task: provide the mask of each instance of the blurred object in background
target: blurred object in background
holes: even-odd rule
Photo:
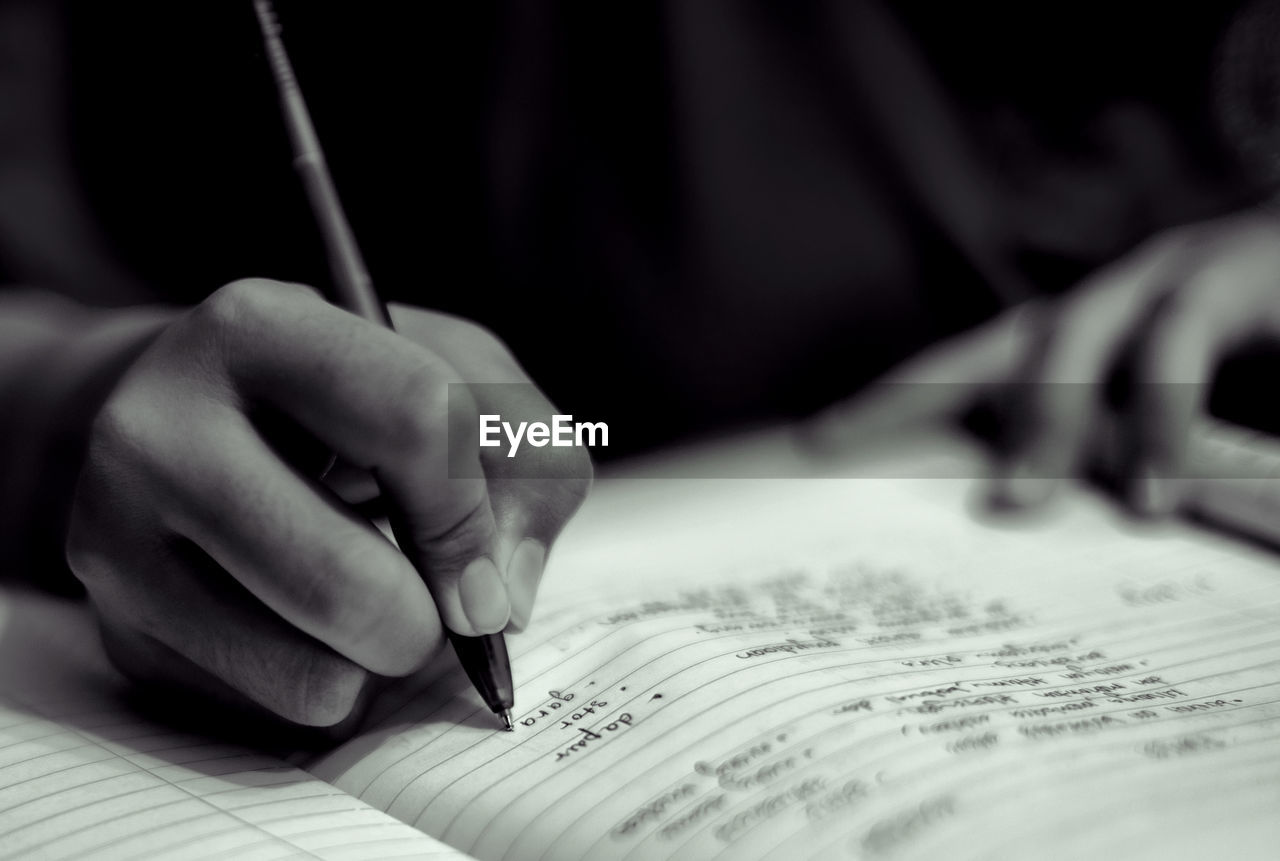
[[[1277,113],[1276,3],[1062,4],[711,0],[616,7],[538,0],[355,7],[281,0],[277,8],[343,200],[382,294],[477,319],[498,333],[561,409],[614,428],[607,456],[624,455],[717,427],[801,416],[847,396],[926,346],[985,321],[1027,297],[1059,295],[1157,232],[1254,206],[1274,192]],[[7,280],[59,292],[93,309],[158,301],[186,307],[245,275],[324,284],[324,255],[294,175],[249,2],[113,3],[0,0],[0,267]],[[3,414],[28,420],[0,428],[4,452],[20,452],[28,466],[0,463],[10,509],[28,509],[34,481],[55,504],[67,495],[88,419],[132,353],[87,345],[108,317],[61,305],[40,324],[40,345],[0,371]],[[1249,406],[1273,373],[1266,362],[1232,387]],[[10,304],[0,307],[0,326],[31,329]]]
[[[611,455],[726,422],[805,413],[843,395],[935,339],[973,325],[1024,293],[1061,290],[1156,229],[1229,210],[1263,193],[1217,137],[1211,81],[1231,4],[1042,6],[849,3],[677,2],[613,9],[528,0],[427,9],[386,5],[364,12],[285,0],[278,5],[340,188],[381,289],[396,300],[421,298],[492,326],[566,410],[598,415],[625,429]],[[255,274],[316,283],[326,277],[293,179],[245,4],[197,2],[182,5],[66,3],[75,151],[87,198],[118,256],[161,296],[192,302],[234,277]]]

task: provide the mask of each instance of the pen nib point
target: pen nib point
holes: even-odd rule
[[[499,715],[504,725],[504,729],[509,732],[515,731],[511,714],[510,709],[503,709]]]

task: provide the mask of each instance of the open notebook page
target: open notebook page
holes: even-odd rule
[[[1052,520],[1015,528],[985,526],[964,511],[970,481],[941,479],[671,481],[606,481],[558,546],[531,630],[509,638],[517,684],[516,733],[501,733],[457,672],[426,677],[416,696],[389,701],[379,729],[307,764],[321,778],[481,859],[674,858],[1083,858],[1093,851],[1124,858],[1274,857],[1280,831],[1280,568],[1270,556],[1180,527],[1143,532],[1124,527],[1103,505],[1082,495],[1065,500]]]
[[[105,661],[90,618],[77,607],[51,598],[22,592],[0,591],[0,858],[191,859],[280,859],[460,858],[460,854],[274,757],[147,722],[120,700],[123,683]]]

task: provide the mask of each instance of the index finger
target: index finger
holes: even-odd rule
[[[214,338],[231,387],[243,399],[266,402],[286,414],[352,464],[370,471],[394,504],[393,522],[401,548],[426,580],[445,626],[456,633],[473,636],[502,630],[510,614],[506,588],[494,560],[496,531],[484,477],[449,477],[449,384],[459,382],[458,374],[443,358],[399,335],[325,303],[305,286],[256,280],[227,285],[201,306],[210,337]],[[478,461],[478,452],[455,451],[453,457]],[[469,407],[454,396],[454,411]]]

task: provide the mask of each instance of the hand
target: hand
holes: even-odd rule
[[[1134,512],[1151,517],[1170,513],[1179,507],[1190,430],[1205,411],[1209,384],[1223,359],[1261,343],[1280,339],[1280,215],[1256,210],[1167,231],[1093,275],[1064,297],[1021,306],[979,328],[927,350],[863,392],[819,418],[817,439],[843,447],[911,423],[956,418],[982,400],[993,403],[1001,424],[995,443],[999,466],[992,502],[1010,508],[1034,507],[1048,498],[1061,478],[1101,465],[1119,473],[1110,477]],[[1108,403],[1108,385],[1120,378],[1127,380],[1127,397],[1118,408]],[[1107,430],[1119,422],[1119,441]]]
[[[307,287],[251,279],[229,285],[168,326],[131,367],[94,421],[84,469],[76,490],[67,542],[68,559],[100,618],[108,650],[126,672],[145,681],[178,684],[229,700],[248,700],[295,723],[327,727],[352,715],[372,677],[407,675],[424,664],[442,644],[443,624],[461,634],[491,633],[528,620],[547,549],[590,486],[590,462],[580,448],[542,449],[544,478],[509,479],[503,459],[481,457],[477,436],[452,441],[454,464],[470,465],[469,477],[449,477],[449,417],[477,428],[475,400],[465,382],[522,383],[482,387],[485,411],[553,412],[500,343],[474,324],[416,309],[393,308],[400,335],[330,306]],[[371,477],[390,504],[402,553],[331,487],[317,479],[329,450]]]

